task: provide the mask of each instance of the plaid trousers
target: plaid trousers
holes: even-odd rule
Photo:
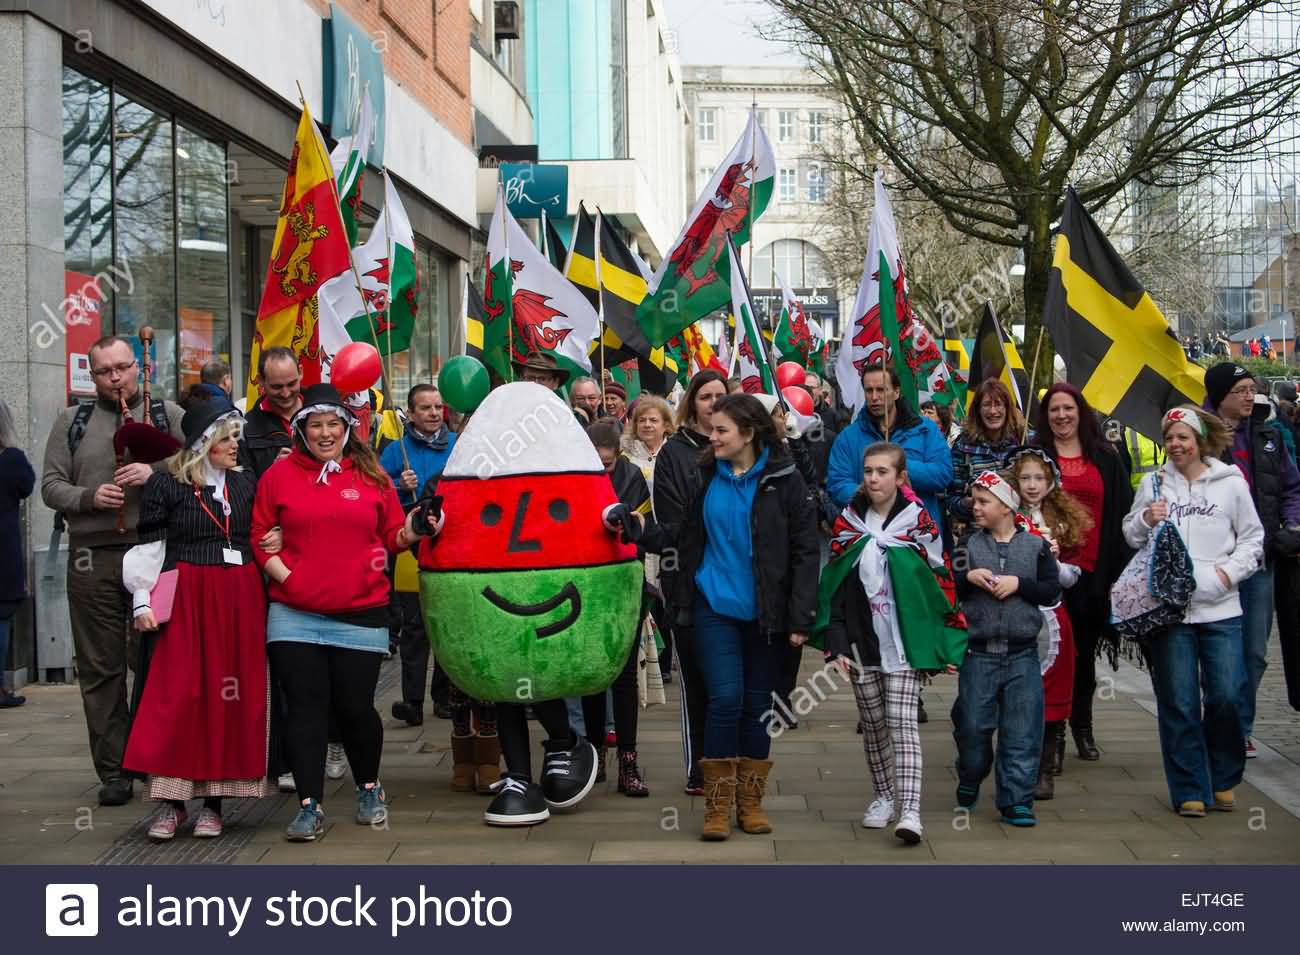
[[[877,797],[894,801],[898,815],[910,811],[919,813],[922,775],[922,750],[917,719],[919,694],[926,678],[919,671],[910,669],[892,673],[875,670],[861,670],[852,684],[863,728],[864,749]]]

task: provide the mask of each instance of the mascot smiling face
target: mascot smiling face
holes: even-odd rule
[[[618,499],[593,446],[567,406],[544,386],[513,382],[490,393],[459,436],[438,485],[445,520],[441,533],[422,542],[419,557],[422,606],[434,654],[456,685],[473,698],[502,702],[523,702],[584,695],[605,689],[626,663],[639,619],[643,571],[634,546],[621,543],[603,524],[601,513]]]

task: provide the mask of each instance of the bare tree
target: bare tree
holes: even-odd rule
[[[872,0],[772,0],[784,18],[772,31],[800,46],[846,107],[862,154],[879,156],[900,174],[907,188],[937,206],[951,227],[976,240],[1024,250],[1027,338],[1040,323],[1052,253],[1052,226],[1061,213],[1065,188],[1072,184],[1084,205],[1094,213],[1129,189],[1176,189],[1193,184],[1216,169],[1249,160],[1258,147],[1295,127],[1295,96],[1300,83],[1300,5],[1293,0]]]

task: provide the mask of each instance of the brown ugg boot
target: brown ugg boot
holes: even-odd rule
[[[496,734],[488,736],[479,735],[474,738],[473,760],[477,770],[477,791],[484,795],[489,795],[493,792],[490,787],[500,779],[500,758],[501,754],[499,738]]]
[[[737,758],[724,758],[719,759],[699,759],[698,764],[702,773],[705,793],[705,815],[701,838],[705,841],[722,841],[730,836],[730,816],[737,789]]]
[[[752,834],[763,834],[772,832],[772,826],[761,805],[767,778],[773,764],[771,760],[759,760],[743,757],[739,759],[736,808],[738,825],[744,832]]]
[[[453,771],[450,786],[451,790],[457,792],[474,792],[476,764],[475,759],[475,737],[471,736],[459,737],[453,734],[451,738],[453,761]]]

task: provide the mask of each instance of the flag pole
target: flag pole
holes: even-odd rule
[[[354,259],[349,249],[349,263],[354,282],[366,314],[370,331],[376,346],[377,355],[379,340],[376,325],[363,289],[362,281]],[[319,153],[322,144],[319,133],[313,124],[313,137],[314,147],[318,153],[318,159],[324,159],[324,165],[329,171],[328,180],[332,198],[342,217],[340,199],[331,164],[327,156],[321,157]],[[389,375],[381,354],[381,380],[384,392],[388,392]],[[308,108],[300,82],[296,82],[300,96],[300,103],[305,112]]]
[[[1030,426],[1030,420],[1029,409],[1034,399],[1035,393],[1035,379],[1044,337],[1046,330],[1045,326],[1041,326],[1034,354],[1033,363],[1030,369],[1028,393],[1025,400],[1025,419],[1024,432],[1022,436],[1022,444],[1026,442]]]
[[[502,210],[502,236],[505,249],[505,262],[506,274],[510,278],[511,290],[511,296],[513,299],[513,279],[512,266],[509,249],[509,231],[507,217],[510,213],[504,201],[503,184],[498,176],[498,195],[497,200]],[[508,342],[507,363],[511,383],[515,381],[514,370],[513,331],[513,305],[507,327],[507,338]],[[489,257],[488,267],[490,271],[491,265]]]
[[[603,227],[603,214],[598,205],[593,234],[593,248],[597,298],[598,334],[598,350],[600,369],[601,412],[605,410],[606,388],[605,374],[606,370],[603,336],[605,332],[604,313],[604,300],[600,266],[601,252],[601,231]],[[576,247],[576,234],[571,241],[571,247]]]
[[[385,330],[387,341],[387,357],[390,368],[392,364],[392,345],[393,269],[395,257],[391,234],[389,203],[388,199],[390,182],[386,168],[383,173],[385,196],[383,215],[386,245],[385,249],[388,260],[388,289],[385,301],[388,312],[388,324]],[[405,470],[411,470],[403,435],[399,435],[398,442]],[[396,417],[396,411],[392,406],[395,399],[391,391],[387,395],[384,417],[391,413]]]
[[[746,271],[747,281],[753,270],[753,251],[755,243],[753,232],[753,189],[756,182],[756,145],[758,130],[756,115],[756,88],[752,94],[750,123],[751,127],[751,146],[750,169],[751,183],[746,213],[748,225],[749,239],[747,252],[748,256],[748,267]]]

